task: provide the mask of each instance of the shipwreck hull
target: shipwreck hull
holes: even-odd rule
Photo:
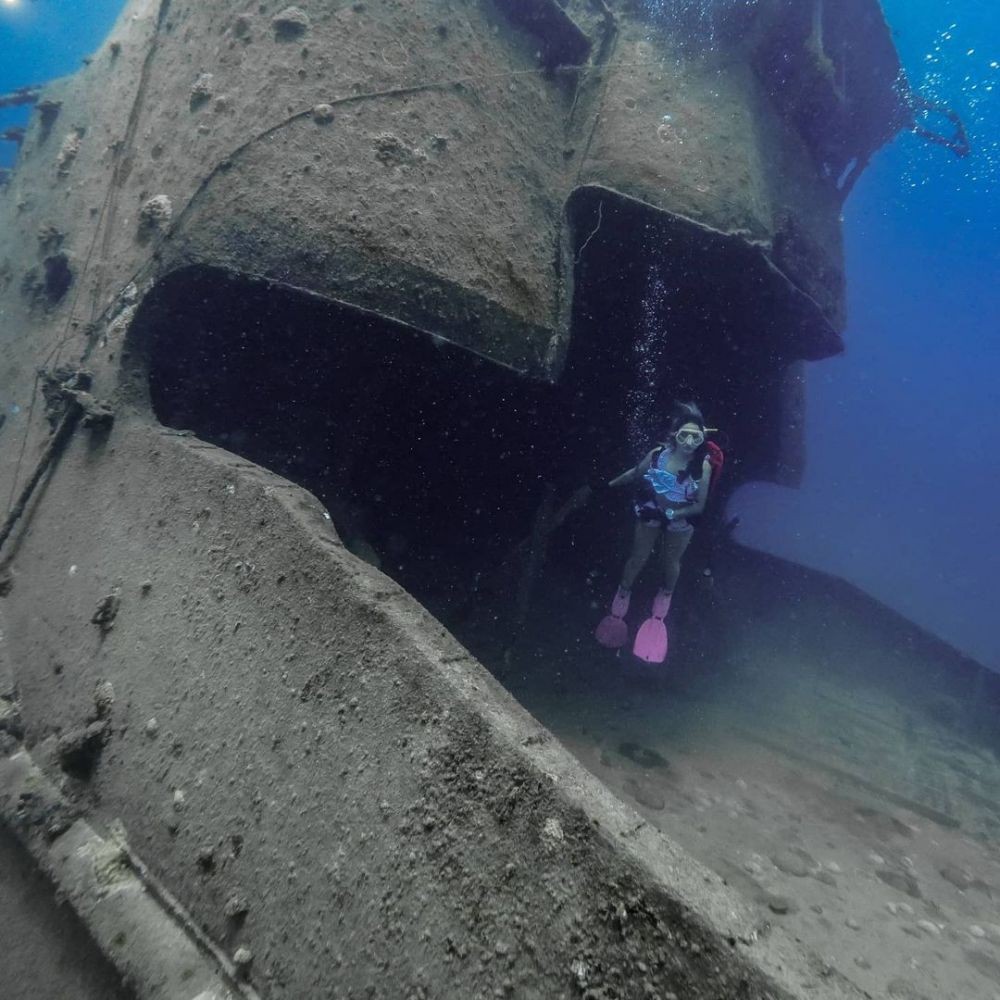
[[[230,953],[246,947],[254,959],[219,973],[234,992],[241,975],[267,996],[573,996],[591,990],[707,996],[853,995],[833,977],[818,982],[790,942],[758,950],[759,927],[716,877],[691,863],[571,760],[411,595],[433,610],[456,564],[486,574],[535,523],[555,493],[634,456],[627,410],[636,391],[654,416],[676,395],[696,396],[734,444],[729,489],[747,476],[793,483],[803,467],[801,365],[842,349],[843,277],[839,229],[843,166],[788,107],[767,68],[774,45],[799,46],[801,29],[777,0],[735,23],[722,18],[704,46],[695,25],[652,18],[640,4],[423,1],[413,3],[280,5],[131,0],[108,42],[79,75],[48,87],[0,202],[0,304],[4,317],[0,391],[20,408],[0,428],[0,477],[14,500],[30,482],[2,548],[4,701],[19,704],[18,735],[74,811],[60,829],[14,806],[4,814],[41,858],[85,818],[100,826],[120,819],[131,845],[199,926]],[[89,395],[111,402],[115,423],[74,429],[80,399],[57,388],[65,364],[90,369]],[[895,129],[889,96],[865,129],[845,104],[844,151],[861,161]],[[16,803],[33,773],[21,757],[4,772],[5,804]],[[385,542],[398,584],[369,566],[371,537]],[[895,78],[891,49],[872,47],[870,80]],[[131,968],[139,995],[152,995],[154,973]],[[54,426],[70,443],[54,456],[45,450]]]

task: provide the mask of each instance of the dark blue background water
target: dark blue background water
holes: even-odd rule
[[[920,90],[956,106],[969,125],[975,152],[964,161],[907,133],[875,157],[844,208],[849,317],[846,355],[810,367],[808,385],[808,473],[799,492],[761,485],[748,488],[734,503],[745,520],[740,540],[840,574],[994,668],[1000,670],[1000,626],[997,611],[1000,576],[1000,385],[1000,5],[976,0],[885,0],[884,6],[908,77]]]
[[[1000,630],[995,623],[1000,559],[1000,515],[998,509],[1000,422],[996,401],[1000,371],[1000,5],[982,0],[886,0],[884,5],[910,80],[926,93],[954,104],[968,121],[976,151],[966,162],[906,134],[877,156],[849,199],[845,212],[850,321],[846,356],[810,367],[808,436],[809,470],[801,491],[762,486],[749,487],[734,501],[744,520],[741,540],[845,576],[991,666],[1000,670]],[[0,92],[74,71],[82,57],[102,43],[121,6],[121,0],[22,0],[14,7],[0,0]],[[25,112],[0,112],[0,125],[25,119]],[[12,150],[0,148],[0,165],[10,162]]]

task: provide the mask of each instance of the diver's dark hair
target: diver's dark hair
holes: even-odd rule
[[[697,425],[704,434],[706,425],[701,410],[695,402],[675,402],[667,430],[665,446],[672,449],[676,444],[675,435],[680,428],[689,423]],[[678,482],[683,482],[689,477],[700,481],[707,452],[707,436],[706,439],[693,453],[687,465],[677,476]]]

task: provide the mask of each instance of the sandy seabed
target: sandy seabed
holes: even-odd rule
[[[812,954],[874,998],[1000,1000],[1000,757],[952,677],[953,665],[874,615],[870,620],[821,591],[761,602],[761,589],[731,574],[712,637],[692,614],[671,612],[671,655],[662,667],[641,664],[625,649],[616,655],[574,635],[566,614],[551,606],[538,613],[504,679],[520,700],[589,770],[636,810],[640,821],[658,827],[755,904],[764,929],[781,924]],[[596,603],[590,610],[595,620],[604,612]]]

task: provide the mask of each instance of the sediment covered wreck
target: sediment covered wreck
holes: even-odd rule
[[[110,39],[75,77],[44,87],[0,203],[1,395],[17,407],[0,429],[0,478],[11,502],[1,550],[5,760],[0,765],[1,807],[144,995],[174,997],[259,991],[265,997],[753,997],[853,995],[778,936],[762,951],[755,922],[721,882],[647,827],[574,762],[417,601],[427,553],[478,541],[485,562],[529,532],[547,497],[588,477],[596,454],[613,464],[630,456],[624,401],[639,386],[656,405],[674,395],[696,395],[728,433],[738,460],[729,487],[748,477],[794,482],[803,465],[801,363],[837,353],[844,323],[840,206],[871,153],[907,122],[891,40],[876,0],[755,3],[662,11],[636,0],[309,0],[300,4],[130,0]],[[394,582],[347,549],[371,555],[372,539],[421,552],[418,568]],[[652,287],[669,316],[669,349],[641,340]],[[156,900],[168,930],[136,911]]]

